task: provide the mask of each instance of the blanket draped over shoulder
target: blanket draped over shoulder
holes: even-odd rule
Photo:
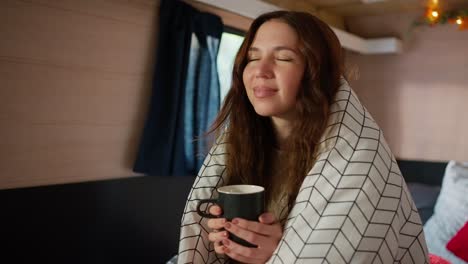
[[[317,160],[303,182],[284,228],[283,236],[272,256],[267,263],[375,263],[429,263],[428,254],[420,218],[394,157],[385,141],[382,132],[369,113],[361,103],[346,81],[342,78],[342,84],[332,104],[327,128],[318,147]],[[200,217],[195,210],[199,200],[217,197],[216,188],[225,184],[225,156],[234,154],[225,152],[224,142],[220,138],[208,154],[188,196],[181,223],[178,263],[230,263],[226,256],[216,254],[212,244],[208,239],[207,219]]]

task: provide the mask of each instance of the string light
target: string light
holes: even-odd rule
[[[434,10],[435,8],[435,10],[439,9],[439,1],[437,0],[430,0],[432,1],[428,1],[427,7],[432,10]]]
[[[460,30],[468,30],[468,9],[463,9],[451,10],[447,11],[441,9],[439,0],[427,0],[427,5],[425,15],[414,22],[414,26],[422,25],[426,25],[433,26],[441,24],[453,24],[457,25]]]

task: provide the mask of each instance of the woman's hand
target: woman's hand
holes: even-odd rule
[[[278,244],[283,234],[281,225],[278,223],[273,214],[269,213],[264,213],[259,218],[259,222],[244,220],[246,219],[236,218],[231,221],[233,222],[225,222],[223,227],[231,233],[244,240],[258,246],[257,248],[246,247],[238,244],[224,236],[216,236],[217,241],[222,241],[222,247],[218,242],[218,250],[233,259],[245,263],[253,263],[251,264],[264,263],[269,259],[270,259]],[[217,222],[217,224],[221,224],[221,222]]]
[[[227,222],[225,218],[212,218],[207,221],[207,225],[213,231],[209,233],[208,237],[210,241],[214,243],[214,248],[216,253],[220,254],[224,254],[224,248],[222,244],[222,241],[227,238],[228,238],[228,234],[227,231],[223,230],[225,223]],[[219,206],[215,205],[211,205],[209,209],[209,213],[213,215],[218,216],[222,214],[222,210]]]

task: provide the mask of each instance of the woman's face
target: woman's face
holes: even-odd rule
[[[305,68],[305,61],[299,49],[299,42],[297,34],[294,29],[285,23],[278,20],[270,20],[260,26],[252,43],[248,53],[248,62],[243,73],[243,80],[249,100],[253,106],[257,114],[262,116],[266,116],[290,120],[294,119],[296,100]]]

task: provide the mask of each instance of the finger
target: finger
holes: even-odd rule
[[[236,218],[232,220],[233,224],[243,228],[244,229],[260,234],[267,236],[280,237],[281,237],[282,233],[282,229],[280,225],[274,224],[269,224],[261,223],[254,221],[250,221],[240,218]]]
[[[260,223],[269,224],[273,224],[278,221],[277,220],[274,214],[270,213],[271,212],[266,212],[259,216],[259,221]]]
[[[215,232],[217,231],[213,232],[210,232],[208,236],[209,240],[209,241],[214,242],[218,242],[223,240],[224,239],[228,238],[228,232],[226,231]]]
[[[237,225],[227,222],[224,226],[226,230],[238,237],[252,244],[257,246],[262,247],[268,244],[267,241],[268,237],[265,236],[260,234],[243,228],[238,225]]]
[[[219,242],[215,242],[214,245],[214,249],[217,254],[225,254],[224,248],[225,250],[225,248],[222,243],[218,241]]]
[[[225,223],[226,223],[226,219],[224,218],[212,218],[207,221],[207,226],[211,229],[221,229],[223,228]]]
[[[264,257],[262,253],[257,248],[253,248],[245,247],[231,240],[227,239],[226,239],[222,242],[224,246],[224,253],[233,259],[239,261],[243,263],[259,263],[259,259],[260,261]]]
[[[216,205],[211,205],[209,208],[209,213],[213,215],[218,216],[222,214],[222,210],[220,206]]]

